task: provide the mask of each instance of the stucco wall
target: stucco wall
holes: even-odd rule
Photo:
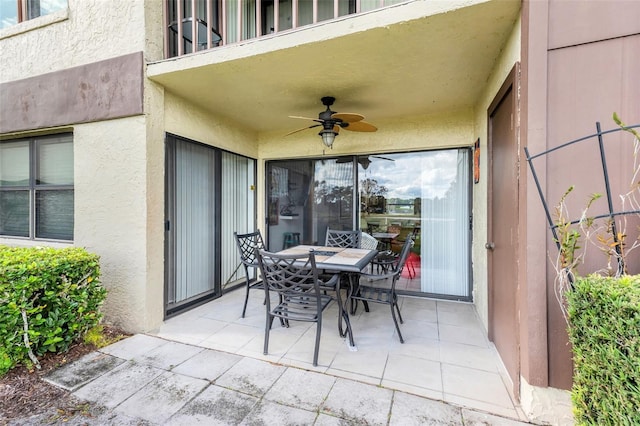
[[[472,110],[457,111],[443,112],[436,115],[411,117],[385,122],[376,122],[379,130],[373,133],[350,132],[343,129],[336,138],[332,149],[326,149],[316,131],[301,132],[285,137],[282,133],[270,134],[264,134],[260,135],[259,154],[261,159],[273,159],[299,157],[316,157],[324,155],[339,155],[398,152],[449,147],[468,146],[474,142],[470,139],[473,131]]]
[[[488,136],[488,108],[513,67],[520,59],[520,53],[521,45],[520,40],[521,22],[519,18],[490,76],[480,101],[474,111],[474,138],[480,138],[480,182],[473,187],[473,214],[474,220],[473,235],[472,256],[474,279],[474,299],[476,309],[486,330],[488,330],[488,280],[487,251],[484,244],[488,241],[487,231],[488,227],[488,154],[487,144]]]
[[[144,116],[79,125],[74,128],[75,206],[75,229],[74,244],[101,255],[102,280],[109,293],[104,308],[107,320],[133,331],[139,331],[139,327],[147,322],[144,306],[147,281],[146,254],[146,180],[145,167],[146,157],[145,136],[146,130]],[[162,295],[162,280],[154,284],[158,293]]]
[[[12,59],[0,61],[0,77],[3,82],[24,78],[144,50],[145,46],[144,27],[144,2],[127,0],[68,0],[68,11],[58,12],[63,18],[48,25],[27,32],[39,21],[50,22],[50,17],[42,17],[0,30],[0,49],[3,57]]]
[[[147,181],[157,179],[148,174],[146,135],[146,122],[143,116],[133,117],[78,125],[63,129],[73,132],[74,156],[74,241],[70,243],[59,243],[8,238],[0,238],[0,244],[22,246],[83,247],[101,257],[101,281],[108,291],[108,296],[103,309],[106,321],[117,325],[129,331],[144,331],[162,320],[162,296],[163,292],[162,265],[162,246],[163,242],[162,213],[152,229],[155,242],[147,234],[148,212],[163,211],[163,197],[148,198]],[[160,248],[160,253],[153,260],[147,257],[149,241]],[[161,183],[155,193],[164,189]]]
[[[133,332],[149,330],[158,326],[163,319],[164,165],[164,91],[148,80],[138,92],[142,91],[144,115],[80,124],[71,119],[61,125],[74,133],[75,211],[74,244],[19,240],[8,238],[0,239],[0,243],[19,245],[81,246],[101,256],[102,280],[109,292],[104,308],[106,320]],[[7,60],[0,61],[0,75],[3,82],[25,79],[142,51],[146,61],[162,58],[162,9],[156,0],[135,1],[69,0],[69,9],[0,30],[0,49]],[[35,134],[30,130],[14,134],[10,137],[22,137]],[[139,63],[138,73],[144,73],[144,63]],[[38,134],[46,134],[54,129],[44,129]]]
[[[214,146],[253,158],[257,158],[258,152],[255,132],[248,131],[229,120],[215,116],[193,105],[186,100],[168,92],[165,95],[165,126],[166,132],[175,134],[202,143]]]

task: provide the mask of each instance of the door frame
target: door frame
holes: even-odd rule
[[[224,242],[227,249],[223,250],[223,231],[226,238],[232,238],[231,234],[233,230],[222,230],[225,198],[222,190],[224,177],[222,161],[224,153],[229,153],[236,157],[248,159],[252,162],[252,171],[253,181],[250,185],[253,199],[253,211],[249,213],[248,219],[253,222],[253,226],[249,226],[249,231],[257,229],[257,197],[255,189],[257,182],[257,160],[240,154],[172,134],[166,132],[165,139],[165,189],[164,194],[165,200],[164,235],[164,273],[163,306],[165,320],[221,296],[225,293],[243,285],[244,278],[233,281],[229,287],[223,289],[223,269],[229,256],[236,256],[235,264],[239,264],[238,254],[234,247],[229,249],[229,241]],[[175,243],[175,226],[171,222],[176,216],[176,188],[174,187],[176,167],[175,159],[176,141],[198,145],[212,150],[214,155],[212,176],[213,182],[213,204],[214,226],[209,243],[213,249],[213,259],[214,269],[212,278],[213,286],[208,290],[176,303],[169,303],[170,287],[175,284],[175,252],[178,248]]]
[[[516,145],[516,165],[520,164],[519,156],[520,142],[519,98],[520,86],[520,62],[516,62],[507,76],[487,109],[487,150],[488,154],[487,221],[487,266],[488,320],[488,337],[490,341],[494,341],[494,299],[492,290],[494,278],[494,264],[493,251],[489,246],[492,242],[494,230],[493,217],[494,210],[493,189],[492,185],[494,164],[491,118],[507,95],[511,93],[513,97],[512,115],[513,119],[513,140]],[[512,387],[516,400],[520,399],[521,354],[520,341],[520,324],[518,312],[520,312],[520,281],[519,263],[516,261],[514,278],[515,292],[515,311],[516,331],[515,335],[516,359],[516,373],[513,379]],[[513,228],[517,230],[516,239],[516,258],[519,254],[520,234],[520,214],[516,213],[517,222]],[[522,168],[517,166],[516,199],[520,203],[520,185]]]

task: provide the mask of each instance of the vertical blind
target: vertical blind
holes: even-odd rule
[[[183,141],[176,140],[175,179],[175,217],[174,221],[175,233],[175,302],[179,302],[214,288],[214,238],[215,232],[214,211],[214,189],[215,151],[207,147]]]
[[[222,152],[222,165],[221,188],[222,192],[221,219],[221,271],[223,287],[234,281],[244,278],[245,274],[244,268],[240,267],[240,260],[233,235],[234,231],[240,234],[255,231],[255,197],[252,189],[255,185],[254,167],[254,160],[226,152]]]
[[[430,293],[466,297],[470,296],[469,291],[469,219],[470,215],[469,190],[469,151],[465,149],[424,153],[424,169],[431,167],[435,160],[443,170],[442,174],[448,177],[446,190],[436,197],[425,193],[429,188],[428,183],[424,181],[421,211],[422,216],[421,239],[421,291]]]

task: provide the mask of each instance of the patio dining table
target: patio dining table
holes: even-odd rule
[[[379,232],[375,232],[371,235],[381,242],[383,246],[384,250],[389,250],[391,246],[392,241],[397,237],[399,236],[399,233]]]
[[[306,254],[313,250],[315,256],[317,268],[334,273],[341,273],[346,274],[349,280],[349,285],[346,301],[348,301],[351,293],[357,285],[358,276],[377,255],[379,251],[364,249],[321,246],[307,245],[298,245],[278,252],[278,254],[297,255]],[[345,335],[342,325],[343,319],[346,324],[346,333],[348,334],[350,347],[355,348],[352,330],[349,318],[348,309],[345,309],[344,304],[340,302],[340,309],[338,322],[339,330],[341,336]],[[335,297],[340,297],[339,294]]]

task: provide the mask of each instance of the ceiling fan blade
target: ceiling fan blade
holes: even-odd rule
[[[317,125],[314,125],[298,129],[288,133],[283,136],[288,136],[298,132],[320,126],[320,124],[315,124]]]
[[[299,116],[288,116],[289,118],[302,119],[314,121],[321,123],[322,123],[322,120],[317,119],[319,118],[314,118]]]
[[[385,157],[374,155],[370,156],[372,157],[385,160],[391,161],[395,161],[395,159]]]
[[[333,119],[338,119],[342,121],[347,123],[351,123],[360,121],[364,119],[364,116],[360,114],[352,113],[335,113],[331,115],[332,120]]]
[[[336,134],[338,134],[340,130],[340,126],[338,125],[334,125],[333,130]]]
[[[347,130],[351,131],[364,132],[373,132],[377,131],[377,127],[369,123],[362,121],[356,121],[358,122],[345,123],[340,127],[342,127]]]

